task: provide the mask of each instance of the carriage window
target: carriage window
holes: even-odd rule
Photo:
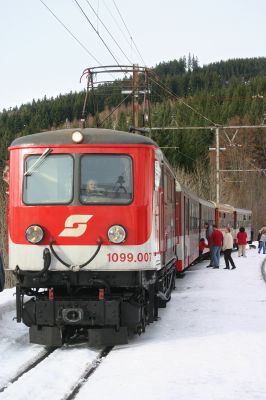
[[[71,202],[73,195],[73,158],[69,155],[49,155],[39,163],[35,162],[40,159],[39,155],[35,156],[30,156],[26,159],[25,166],[23,197],[23,201],[27,204],[65,204]]]
[[[127,204],[131,202],[133,197],[133,184],[132,161],[129,156],[121,155],[91,155],[83,155],[81,159],[81,170],[80,193],[80,201],[84,204],[96,203],[107,204]]]

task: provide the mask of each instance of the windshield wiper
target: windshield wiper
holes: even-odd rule
[[[52,151],[52,149],[50,148],[46,148],[44,152],[41,155],[34,163],[31,167],[29,167],[27,171],[24,174],[24,176],[30,176],[34,171],[35,170],[42,164],[45,159]]]

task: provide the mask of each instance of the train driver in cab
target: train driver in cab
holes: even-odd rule
[[[97,185],[95,180],[93,179],[89,179],[91,180],[88,180],[86,189],[86,193],[87,195],[94,194],[97,192]]]
[[[99,188],[95,179],[89,179],[87,182],[86,186],[86,190],[84,194],[81,197],[82,202],[87,203],[94,203],[101,202],[101,197],[104,196],[105,196],[105,191],[104,193],[103,189]]]

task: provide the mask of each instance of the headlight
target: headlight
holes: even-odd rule
[[[26,231],[26,238],[30,243],[35,244],[39,243],[43,238],[44,236],[44,231],[42,227],[38,225],[32,225],[28,227]]]
[[[82,142],[84,138],[82,133],[80,131],[76,131],[72,133],[72,140],[74,143],[78,143],[77,144]]]
[[[125,240],[126,236],[126,232],[124,228],[120,225],[114,225],[110,227],[108,231],[108,238],[111,242],[115,244],[119,244],[123,242]]]

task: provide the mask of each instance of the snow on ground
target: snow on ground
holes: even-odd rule
[[[15,307],[15,288],[7,289],[0,293],[0,330],[1,334],[0,343],[1,364],[0,375],[0,388],[4,385],[17,374],[23,370],[30,360],[34,360],[44,353],[45,349],[41,346],[29,344],[28,335],[28,328],[22,324],[17,324],[15,320],[12,319],[16,316]]]
[[[88,367],[94,363],[99,353],[85,345],[77,345],[73,347],[69,346],[64,346],[54,352],[46,359],[26,374],[13,384],[9,384],[3,393],[0,393],[0,400],[27,400],[30,398],[35,398],[39,400],[46,400],[50,398],[55,400],[64,398],[66,394],[71,392],[76,383]],[[0,350],[1,357],[0,382],[0,388],[6,384],[32,362],[47,352],[44,346],[29,344],[28,328],[23,324],[17,324],[13,318],[15,315],[15,299],[14,295],[15,289],[6,289],[0,296],[0,325],[1,329]]]
[[[104,360],[77,395],[76,400],[95,398],[99,400],[121,399],[170,400],[174,399],[183,400],[265,400],[266,396],[265,374],[266,366],[266,346],[265,342],[266,324],[266,284],[261,275],[261,264],[266,256],[257,253],[257,249],[249,249],[246,258],[238,258],[236,253],[233,255],[237,268],[229,271],[224,269],[223,257],[220,270],[206,269],[207,261],[190,268],[183,279],[177,279],[176,288],[166,309],[160,309],[160,320],[150,325],[144,335],[133,337],[128,345],[116,347]],[[35,398],[44,399],[48,396],[54,400],[61,400],[86,363],[91,363],[95,355],[93,350],[82,348],[76,350],[64,349],[59,357],[53,353],[48,357],[53,359],[53,363],[39,365],[37,369],[0,394],[0,400],[14,399],[27,400],[33,393]],[[11,370],[16,358],[25,351],[40,351],[41,346],[27,344],[26,327],[11,320],[12,311],[8,308],[0,319],[1,333],[0,345],[1,357],[1,379],[6,370]],[[0,308],[5,309],[13,301],[8,290],[0,294]],[[69,354],[69,362],[64,361],[63,354]]]
[[[47,358],[28,373],[22,376],[18,381],[11,385],[2,393],[0,395],[0,400],[27,400],[32,399],[45,400],[49,399],[54,400],[64,399],[63,398],[72,391],[76,383],[84,373],[86,369],[94,363],[97,353],[84,345],[83,346],[74,348],[64,346],[61,348],[56,350]]]
[[[173,399],[184,400],[253,400],[266,398],[265,372],[266,368],[266,346],[265,342],[266,326],[266,285],[261,276],[260,265],[265,256],[257,254],[257,249],[247,251],[247,258],[234,256],[237,267],[235,270],[214,270],[206,267],[208,261],[192,268],[183,279],[177,280],[177,287],[167,308],[160,311],[161,319],[149,326],[144,336],[134,338],[129,345],[116,347],[77,395],[77,400],[87,400],[88,396],[103,400],[112,398],[118,400],[126,398],[129,400],[138,398],[148,400],[169,400]],[[225,266],[222,258],[221,267]]]

